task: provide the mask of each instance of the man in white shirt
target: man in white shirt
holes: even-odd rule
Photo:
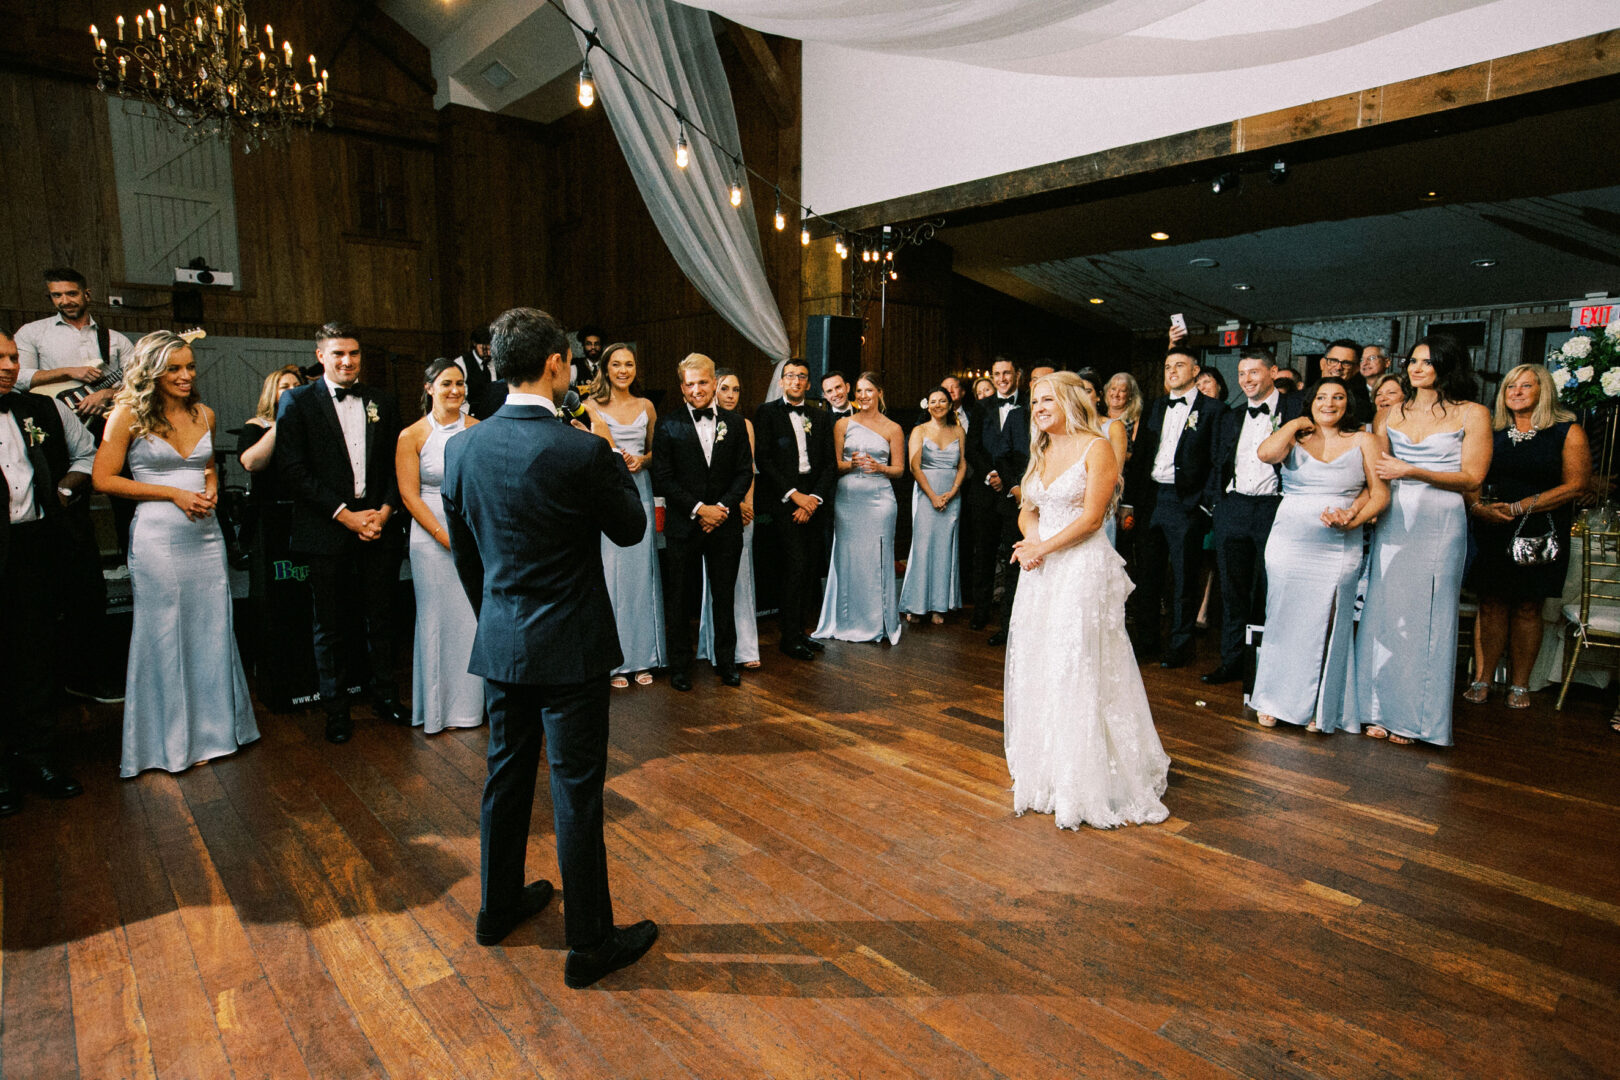
[[[1246,396],[1245,404],[1229,410],[1221,419],[1217,435],[1209,496],[1213,507],[1213,537],[1222,596],[1221,661],[1218,667],[1202,676],[1204,684],[1219,684],[1243,679],[1246,625],[1264,621],[1265,599],[1264,551],[1281,498],[1279,468],[1258,460],[1258,445],[1282,424],[1300,415],[1300,396],[1283,394],[1275,387],[1276,364],[1268,351],[1253,347],[1240,353],[1237,379]]]
[[[73,382],[90,384],[119,370],[134,348],[126,336],[100,326],[90,314],[91,293],[84,276],[75,269],[64,267],[48,269],[44,274],[46,286],[57,315],[25,324],[16,332],[16,342],[20,367],[16,383],[20,390],[40,389]],[[110,409],[117,383],[92,392],[73,404],[82,418],[100,416]]]

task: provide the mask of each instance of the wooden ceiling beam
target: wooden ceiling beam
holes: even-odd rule
[[[761,32],[739,24],[728,22],[727,26],[745,67],[761,96],[781,127],[789,126],[796,121],[798,112],[796,96],[788,78]]]

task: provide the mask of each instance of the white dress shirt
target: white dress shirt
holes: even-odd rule
[[[367,419],[365,403],[357,392],[351,391],[341,402],[336,399],[335,392],[337,387],[324,375],[322,380],[329,394],[333,395],[333,403],[345,441],[353,476],[353,496],[358,499],[365,495],[366,475],[366,429]]]
[[[558,410],[551,398],[542,395],[525,393],[509,392],[505,403],[514,405],[541,406],[556,415]]]
[[[1260,402],[1247,402],[1242,406],[1245,410],[1236,451],[1234,478],[1228,487],[1228,491],[1251,496],[1269,496],[1278,494],[1280,489],[1276,468],[1259,460],[1257,453],[1259,446],[1273,432],[1280,403],[1280,393],[1274,389],[1268,397]],[[1246,411],[1250,408],[1266,408],[1267,412],[1254,416]]]
[[[712,464],[712,455],[716,432],[717,422],[715,418],[707,417],[699,418],[696,414],[697,410],[688,405],[691,418],[698,435],[705,459],[706,464]],[[708,408],[712,410],[716,407],[711,404]]]
[[[1166,408],[1158,446],[1150,476],[1156,483],[1171,484],[1175,482],[1175,458],[1177,449],[1192,411],[1192,405],[1198,393],[1195,388],[1171,399]]]
[[[812,470],[808,449],[808,429],[811,423],[809,411],[801,413],[789,412],[790,427],[794,434],[798,458],[798,472],[800,476],[808,475]],[[793,495],[799,493],[796,487],[788,490],[781,499],[782,504],[790,503]],[[815,500],[818,505],[823,501],[819,496],[810,493],[809,497]],[[784,400],[784,406],[792,408],[787,404]]]
[[[1016,395],[1004,397],[998,395],[997,399],[999,407],[999,424],[1004,427],[1008,415],[1014,408],[1018,407],[1019,403]]]
[[[113,368],[121,368],[133,349],[131,341],[119,332],[109,330],[108,350],[112,355],[106,358],[100,356],[96,322],[93,318],[82,329],[72,326],[60,315],[23,324],[14,335],[20,367],[16,383],[17,390],[28,390],[36,372],[74,366],[97,365],[109,360]]]
[[[34,495],[35,478],[33,464],[28,455],[28,445],[18,416],[13,412],[0,413],[0,475],[4,476],[8,492],[9,521],[14,524],[33,521],[42,516],[42,508],[36,507]],[[70,458],[68,471],[90,475],[95,454],[94,439],[75,414],[65,406],[56,401],[55,406],[62,420],[63,432]]]

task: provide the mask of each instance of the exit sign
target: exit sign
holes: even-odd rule
[[[1217,331],[1219,347],[1224,348],[1236,348],[1243,347],[1249,344],[1249,329],[1241,328],[1222,328]]]
[[[1599,299],[1593,298],[1571,303],[1571,329],[1605,327],[1616,319],[1618,302],[1611,298],[1606,297]]]

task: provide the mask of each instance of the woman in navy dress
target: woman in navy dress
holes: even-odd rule
[[[908,621],[930,614],[935,625],[944,622],[944,613],[962,607],[959,561],[960,492],[967,468],[962,427],[957,420],[950,396],[943,387],[935,387],[925,399],[929,419],[912,430],[909,439],[909,465],[916,484],[912,499],[912,546],[899,604]]]
[[[1467,353],[1453,337],[1434,334],[1415,343],[1406,368],[1406,400],[1377,416],[1374,435],[1384,444],[1375,472],[1391,486],[1391,504],[1374,531],[1365,604],[1356,642],[1357,717],[1367,735],[1404,745],[1417,741],[1450,746],[1459,597],[1467,542],[1464,496],[1478,489],[1491,464],[1492,438],[1490,413],[1467,398],[1474,392]]]
[[[1264,551],[1267,588],[1265,627],[1250,704],[1263,727],[1273,727],[1279,719],[1323,734],[1342,728],[1359,731],[1353,708],[1353,651],[1355,603],[1362,562],[1362,526],[1382,513],[1389,501],[1388,487],[1375,471],[1380,446],[1374,436],[1358,427],[1348,387],[1338,376],[1318,381],[1308,414],[1280,426],[1256,450],[1261,461],[1281,467],[1281,501]]]
[[[1483,703],[1505,647],[1509,652],[1509,688],[1504,702],[1509,708],[1529,707],[1528,681],[1543,639],[1542,609],[1545,598],[1561,596],[1568,570],[1573,501],[1587,490],[1591,477],[1591,455],[1587,437],[1572,413],[1559,407],[1550,371],[1541,364],[1525,364],[1512,369],[1502,381],[1495,404],[1493,454],[1480,497],[1469,497],[1469,510],[1476,548],[1469,582],[1480,603],[1474,631],[1474,680],[1463,698],[1474,704]],[[1559,557],[1548,563],[1526,567],[1510,558],[1511,540],[1522,524],[1524,535],[1543,535],[1551,528],[1560,541]]]
[[[757,627],[756,598],[753,558],[754,534],[754,484],[738,507],[743,521],[743,543],[734,590],[734,616],[736,631],[735,661],[746,668],[758,668],[761,662]],[[713,660],[712,600],[705,571],[700,618],[697,658]],[[739,411],[741,392],[740,379],[733,371],[717,368],[716,405],[732,411]],[[755,446],[755,435],[752,421],[744,418],[751,453]]]
[[[139,502],[130,532],[129,564],[134,606],[125,701],[120,776],[132,777],[150,767],[178,773],[201,761],[227,755],[259,737],[235,637],[224,538],[216,515],[218,480],[214,462],[215,415],[196,395],[197,366],[188,340],[171,332],[157,330],[137,343],[95,462],[92,480],[97,491]],[[121,476],[127,462],[131,476]]]
[[[457,361],[441,357],[429,365],[424,376],[423,417],[403,430],[396,445],[396,475],[401,501],[412,517],[408,547],[416,610],[413,650],[412,723],[431,735],[449,728],[469,728],[481,725],[484,714],[484,680],[468,672],[477,621],[452,560],[440,486],[443,480],[445,448],[449,440],[479,422],[461,410],[466,398],[466,379]]]
[[[904,443],[900,426],[883,415],[884,397],[876,373],[867,371],[856,380],[856,413],[838,420],[834,428],[835,455],[840,476],[834,502],[834,537],[822,610],[814,637],[858,642],[899,641],[901,630],[894,562],[894,537],[898,507],[891,481],[905,474]]]
[[[652,458],[651,436],[657,420],[654,404],[641,394],[637,359],[631,346],[617,342],[603,350],[601,365],[590,390],[587,405],[593,420],[593,429],[605,435],[623,458],[640,497],[648,523],[640,543],[621,549],[603,536],[601,550],[604,574],[616,621],[623,662],[613,673],[610,682],[616,688],[628,688],[631,676],[639,686],[652,684],[652,669],[664,667],[667,661],[662,587],[658,561],[650,465]]]

